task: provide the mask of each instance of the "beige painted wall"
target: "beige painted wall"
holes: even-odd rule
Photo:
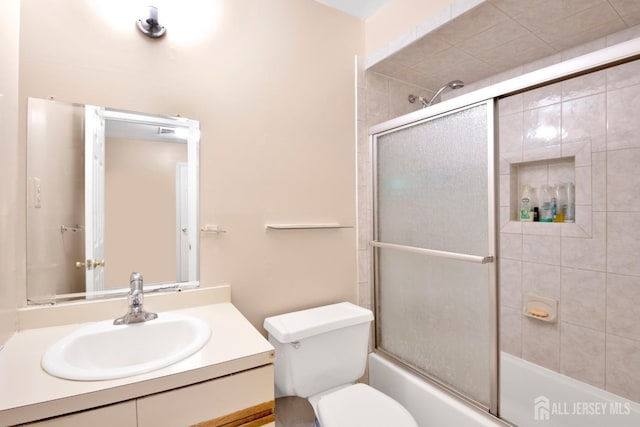
[[[187,144],[115,138],[106,138],[105,181],[105,285],[106,289],[128,287],[130,273],[135,271],[142,272],[146,284],[176,281],[176,163],[187,162]]]
[[[0,76],[0,216],[0,345],[4,343],[13,333],[16,328],[16,283],[19,276],[19,265],[24,265],[24,253],[16,249],[25,246],[19,242],[24,240],[17,227],[20,213],[15,207],[19,199],[16,184],[17,177],[21,172],[18,162],[18,93],[17,89],[18,77],[19,0],[5,0],[0,3],[0,57],[2,61]]]
[[[364,24],[358,20],[310,0],[221,0],[219,23],[213,32],[196,41],[183,42],[177,24],[168,27],[166,39],[156,40],[145,38],[134,29],[135,15],[118,15],[125,24],[122,31],[110,26],[107,15],[100,17],[94,5],[128,3],[62,0],[44,14],[39,0],[22,0],[20,107],[24,116],[27,96],[48,97],[168,115],[180,114],[201,121],[200,223],[218,224],[229,232],[223,235],[201,237],[201,283],[208,285],[228,281],[232,286],[232,301],[257,326],[261,326],[264,316],[315,305],[356,298],[355,229],[291,231],[264,231],[265,222],[336,222],[355,226],[355,107],[354,55],[364,51]]]
[[[28,198],[27,209],[27,268],[28,298],[35,301],[51,298],[55,295],[85,291],[85,269],[76,269],[75,262],[84,261],[84,231],[61,233],[60,226],[84,225],[84,135],[82,130],[84,123],[84,107],[41,99],[30,99],[29,104],[27,187]],[[39,208],[36,199],[36,185],[34,179],[39,179],[40,195]]]
[[[366,41],[366,55],[368,56],[383,48],[390,42],[397,38],[402,36],[408,31],[429,19],[440,12],[448,6],[452,4],[455,0],[391,0],[382,7],[365,21]]]

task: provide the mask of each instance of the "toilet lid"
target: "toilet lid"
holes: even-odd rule
[[[388,396],[365,384],[355,384],[324,396],[318,401],[318,418],[322,427],[387,427],[391,426],[398,427],[417,427],[417,423],[406,409],[399,403]]]

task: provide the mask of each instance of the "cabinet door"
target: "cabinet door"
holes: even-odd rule
[[[137,427],[136,414],[136,406],[135,401],[127,401],[121,403],[99,408],[53,418],[47,420],[30,423],[25,425],[31,427],[84,427],[88,426],[95,427],[111,427],[115,426],[122,427]]]
[[[213,380],[137,399],[138,427],[172,427],[201,425],[208,427],[230,425],[264,426],[273,421],[274,387],[274,365],[268,365]],[[246,423],[237,424],[241,420],[246,420]]]

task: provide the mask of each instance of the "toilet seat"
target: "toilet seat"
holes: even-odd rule
[[[417,423],[408,411],[399,403],[390,397],[365,384],[355,384],[324,396],[319,400],[317,409],[318,417],[321,427],[387,427],[391,426],[398,427],[417,427]]]

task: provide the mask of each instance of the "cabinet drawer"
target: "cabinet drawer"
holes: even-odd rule
[[[190,426],[200,424],[207,427],[243,424],[229,424],[231,420],[225,416],[236,413],[240,416],[248,414],[242,410],[274,402],[274,368],[272,364],[261,367],[205,382],[137,399],[138,427],[171,427]],[[268,421],[263,423],[254,425],[265,425]],[[218,423],[217,419],[224,419]]]
[[[30,427],[84,427],[88,426],[95,427],[111,427],[115,426],[122,427],[137,427],[136,416],[136,405],[135,401],[127,401],[121,403],[99,408],[62,416],[42,421],[35,422],[23,425]]]

